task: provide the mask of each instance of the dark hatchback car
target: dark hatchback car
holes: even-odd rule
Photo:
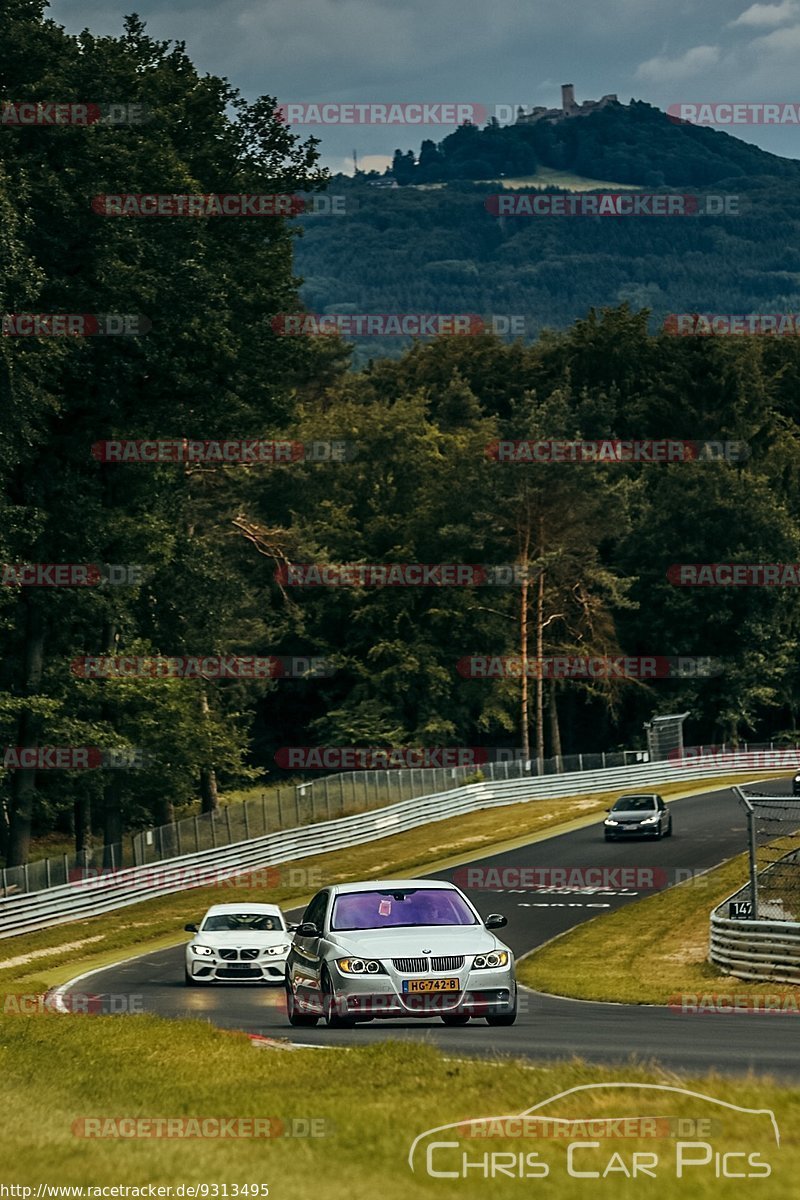
[[[800,771],[794,775],[792,783],[792,796],[800,796]]]
[[[654,794],[638,794],[620,797],[610,809],[604,823],[605,840],[610,841],[623,837],[638,836],[647,836],[658,838],[672,835],[672,817],[660,795]]]

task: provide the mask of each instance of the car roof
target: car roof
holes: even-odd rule
[[[355,892],[397,890],[403,890],[413,888],[436,888],[446,890],[458,890],[454,885],[447,881],[435,879],[405,879],[401,880],[390,880],[351,882],[332,885],[330,890],[339,895]]]
[[[618,800],[614,803],[621,803],[622,801],[636,799],[651,799],[655,800],[660,798],[658,793],[648,793],[639,792],[633,793],[626,794],[618,798]]]
[[[209,907],[204,916],[220,914],[229,914],[233,913],[246,914],[259,914],[282,915],[279,905],[259,903],[241,903],[237,904],[220,904]]]

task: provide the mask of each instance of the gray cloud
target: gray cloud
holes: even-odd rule
[[[700,7],[692,0],[572,0],[563,6],[544,0],[411,0],[195,0],[53,0],[49,14],[73,33],[87,26],[99,34],[119,34],[126,10],[136,8],[153,37],[182,39],[199,70],[227,76],[248,98],[268,92],[283,102],[476,102],[485,105],[556,104],[561,81],[574,82],[578,100],[616,91],[624,102],[634,96],[664,108],[682,101],[795,100],[798,29],[779,27],[793,20],[794,0],[746,6],[732,22],[730,0],[710,0]],[[360,157],[390,155],[396,147],[416,149],[424,136],[440,141],[450,127],[299,126],[299,134],[320,136],[325,164],[339,169],[357,148]],[[800,157],[800,135],[789,129],[743,129],[740,135],[786,156]]]

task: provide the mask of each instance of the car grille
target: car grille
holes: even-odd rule
[[[432,970],[435,972],[446,972],[460,969],[464,964],[464,956],[434,956],[431,960]]]
[[[432,958],[420,957],[396,958],[392,960],[394,966],[398,971],[409,974],[418,973],[451,971],[460,969],[464,963],[464,956],[433,956]]]
[[[224,960],[236,960],[238,957],[238,950],[223,948],[219,950],[219,957]]]
[[[240,956],[242,960],[252,960],[257,958],[259,952],[257,948],[246,948],[241,950],[241,954]]]
[[[242,949],[232,948],[220,948],[218,952],[220,959],[227,961],[235,961],[239,960],[246,961],[251,961],[257,958],[259,953],[258,948],[246,948]]]

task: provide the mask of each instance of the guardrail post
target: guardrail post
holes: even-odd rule
[[[64,880],[65,884],[69,882],[69,856],[66,854],[63,855],[64,873]]]
[[[26,862],[23,867],[24,880],[25,884],[25,890],[27,894],[30,891],[29,884],[29,876],[28,865]]]
[[[46,887],[48,888],[52,886],[51,881],[51,861],[49,857],[45,860],[46,878]]]
[[[602,768],[605,769],[606,765],[606,754],[605,752],[601,752],[602,762]]]
[[[579,770],[582,771],[584,770],[583,763],[583,756],[580,752],[578,756],[579,760]]]
[[[8,885],[6,868],[2,868],[3,890],[4,895],[8,889]],[[64,857],[66,858],[66,854]]]

